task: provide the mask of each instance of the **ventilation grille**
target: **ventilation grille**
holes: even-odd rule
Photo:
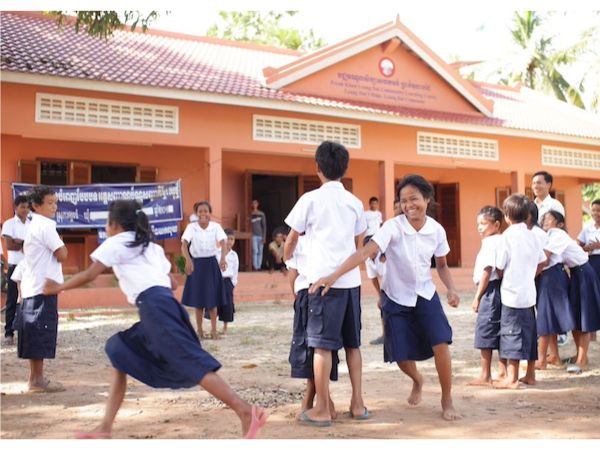
[[[499,160],[499,154],[498,143],[496,140],[473,138],[453,135],[419,132],[417,134],[417,154],[432,155],[460,158],[497,161]]]
[[[39,93],[36,96],[36,121],[43,123],[61,124],[98,127],[105,128],[172,133],[178,133],[178,108],[169,106],[112,101],[94,98],[56,95]]]
[[[319,121],[303,120],[298,119],[272,116],[253,115],[253,140],[287,143],[313,144],[318,145],[325,140],[334,141],[350,148],[361,148],[361,129],[359,125],[354,125]]]
[[[600,151],[595,151],[583,150],[550,146],[542,146],[542,165],[561,167],[583,169],[600,169]]]

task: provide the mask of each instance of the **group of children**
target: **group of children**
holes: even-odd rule
[[[345,189],[340,180],[348,168],[349,152],[339,143],[325,141],[316,150],[317,173],[323,185],[301,197],[285,220],[290,229],[283,249],[295,298],[292,342],[289,357],[292,377],[307,379],[307,389],[298,418],[304,425],[330,427],[337,416],[328,384],[338,378],[338,351],[344,348],[352,390],[347,413],[354,420],[368,420],[371,416],[362,395],[360,263],[385,263],[385,271],[375,268],[382,320],[384,361],[394,363],[413,381],[408,403],[416,406],[421,400],[424,379],[415,362],[434,357],[440,383],[442,417],[448,421],[461,418],[452,403],[451,329],[431,276],[432,261],[447,291],[448,305],[456,308],[460,301],[445,257],[450,251],[444,228],[426,213],[434,200],[433,186],[420,175],[407,175],[398,184],[395,216],[381,225],[381,216],[373,215],[377,226],[369,227],[361,201]],[[18,332],[18,357],[30,360],[29,389],[47,392],[62,390],[61,384],[43,378],[43,360],[55,357],[58,318],[56,294],[90,282],[111,267],[129,303],[138,306],[140,321],[108,339],[105,350],[114,368],[104,419],[94,430],[77,434],[83,438],[110,438],[115,417],[125,397],[127,374],[152,387],[187,388],[199,385],[229,406],[240,418],[243,436],[253,438],[268,419],[264,409],[243,401],[216,372],[221,367],[218,361],[201,347],[205,314],[211,319],[210,338],[217,338],[216,317],[227,323],[233,320],[233,294],[239,262],[233,249],[234,233],[211,221],[211,205],[201,201],[194,206],[197,219],[187,226],[181,238],[187,276],[181,303],[196,309],[197,334],[186,311],[171,293],[177,286],[162,248],[154,243],[147,216],[136,201],[116,201],[110,204],[106,230],[108,237],[91,255],[91,267],[64,282],[60,263],[67,258],[67,250],[55,229],[56,195],[49,187],[36,186],[29,197],[33,215],[23,243],[24,262],[12,277],[21,281],[21,308],[15,328]],[[553,348],[556,334],[572,331],[578,352],[572,366],[582,371],[587,363],[587,350],[592,332],[600,328],[600,239],[600,200],[591,205],[595,224],[581,232],[579,245],[564,232],[564,216],[551,210],[542,219],[543,231],[537,227],[537,207],[523,195],[514,194],[505,201],[503,208],[483,207],[477,219],[483,244],[475,265],[476,292],[472,307],[478,313],[474,345],[481,350],[482,372],[477,384],[491,384],[492,350],[500,351],[500,379],[494,385],[503,388],[518,388],[519,360],[528,360],[528,371],[523,382],[535,382],[535,362],[543,369],[547,347]],[[503,217],[510,226],[500,235]],[[362,247],[357,243],[368,233]]]

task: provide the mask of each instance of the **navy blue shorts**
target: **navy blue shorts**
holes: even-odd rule
[[[501,280],[494,280],[489,282],[484,294],[481,298],[476,322],[474,340],[474,347],[478,349],[499,349],[500,327],[501,310],[502,306],[501,301],[500,286]]]
[[[382,293],[382,307],[384,318],[384,362],[421,361],[433,357],[433,346],[443,343],[452,344],[452,331],[442,307],[437,292],[436,292],[430,301],[418,296],[416,306],[410,307],[400,305],[391,300],[383,290]]]
[[[530,361],[538,359],[537,342],[536,321],[534,307],[524,308],[513,308],[502,304],[499,354],[501,359],[520,360],[525,360]]]
[[[294,302],[294,312],[292,342],[291,341],[290,352],[288,360],[291,366],[291,378],[314,379],[313,360],[314,349],[309,347],[307,343],[307,339],[306,330],[308,318],[308,289],[303,289],[298,292],[296,300]],[[332,351],[332,367],[329,380],[334,381],[338,381],[338,368],[339,362],[338,351]]]
[[[600,280],[597,276],[592,266],[588,263],[570,269],[571,275],[571,279],[569,296],[573,311],[575,322],[575,330],[585,332],[592,332],[600,329]]]
[[[314,295],[308,295],[307,342],[309,347],[322,349],[337,350],[341,348],[359,348],[361,343],[360,339],[361,323],[360,286],[353,288],[331,288],[325,296],[321,296],[322,287]]]
[[[230,278],[223,278],[224,292],[224,304],[217,306],[218,320],[225,322],[233,322],[234,320],[235,307],[234,302],[234,286]]]
[[[196,333],[190,322],[188,312],[177,302],[169,288],[155,286],[144,291],[136,298],[140,320],[130,328],[114,335],[106,341],[105,350],[113,366],[149,386],[157,388],[188,388],[196,386],[207,373],[216,371],[221,367],[220,363],[202,348]]]
[[[574,329],[575,325],[574,316],[569,298],[569,278],[564,268],[564,264],[559,263],[543,271],[539,276],[536,319],[538,336],[545,336],[565,333]]]
[[[186,277],[182,298],[182,303],[187,306],[198,308],[205,308],[212,309],[224,304],[224,290],[223,279],[217,259],[214,257],[193,258],[193,263],[194,269],[191,275]]]
[[[57,303],[57,295],[47,296],[41,294],[33,297],[24,298],[18,310],[18,315],[15,319],[16,324],[15,328],[18,334],[17,345],[17,354],[19,358],[40,360],[43,359],[51,359],[55,358],[57,339],[58,318]]]

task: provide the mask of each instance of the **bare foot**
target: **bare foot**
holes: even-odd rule
[[[468,387],[469,386],[479,386],[490,387],[492,386],[492,382],[491,377],[486,378],[482,377],[480,377],[467,382]]]
[[[519,379],[520,382],[528,385],[536,385],[537,382],[536,381],[535,377],[531,377],[526,375],[526,376],[523,377]]]
[[[442,400],[442,416],[444,420],[451,421],[462,419],[462,416],[455,410],[453,406],[452,400],[451,398],[447,400]]]
[[[332,419],[331,414],[329,410],[329,408],[322,413],[318,412],[313,408],[308,410],[304,411],[304,415],[306,419],[302,419],[304,420],[308,419],[314,421],[327,421]]]
[[[546,370],[547,368],[547,362],[545,361],[543,362],[539,360],[535,362],[535,369],[538,370]]]
[[[266,422],[268,415],[266,411],[262,408],[253,404],[247,411],[240,415],[240,419],[242,423],[242,436],[246,438],[254,438],[259,430]]]
[[[492,381],[492,384],[495,389],[519,389],[519,383],[518,381],[512,382],[506,377],[502,380],[497,380]]]
[[[330,396],[329,401],[329,407],[331,418],[331,420],[335,420],[337,417],[337,412],[335,408],[335,405],[333,401]]]
[[[411,393],[407,400],[410,405],[418,405],[421,401],[422,393],[422,389],[424,380],[421,374],[419,372],[417,381],[413,381],[413,385]]]
[[[547,363],[550,365],[558,366],[562,366],[563,364],[559,356],[557,355],[553,356],[548,356],[547,359]]]

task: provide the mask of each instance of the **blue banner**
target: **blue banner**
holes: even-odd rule
[[[157,239],[166,239],[158,236],[173,237],[177,235],[177,222],[183,220],[183,215],[180,180],[172,182],[160,183],[109,184],[72,185],[64,186],[50,186],[56,193],[58,204],[58,208],[55,220],[58,228],[104,228],[108,217],[108,205],[114,200],[126,199],[139,201],[150,222],[156,230]],[[21,194],[26,194],[35,185],[19,183],[12,183],[13,198]]]

